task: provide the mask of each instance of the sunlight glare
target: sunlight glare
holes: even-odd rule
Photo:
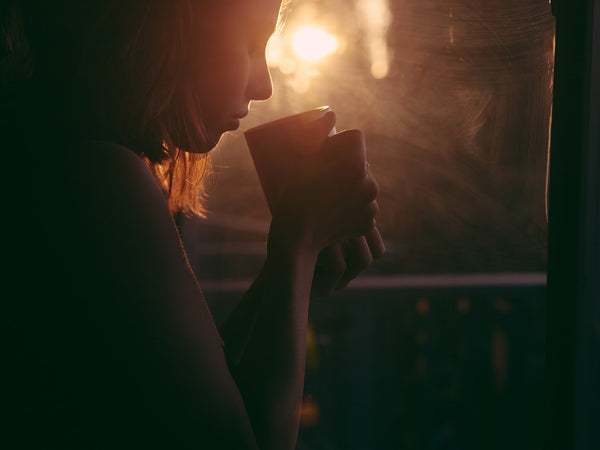
[[[313,62],[321,59],[326,56],[335,52],[338,47],[338,42],[335,37],[316,27],[305,27],[300,29],[294,34],[292,44],[294,50],[299,57],[306,61]]]
[[[359,0],[357,6],[361,15],[365,29],[367,46],[369,57],[371,61],[371,75],[376,79],[383,79],[389,74],[391,58],[391,53],[387,43],[387,36],[392,17],[388,0]]]

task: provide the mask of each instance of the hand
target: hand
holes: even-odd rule
[[[273,212],[273,218],[269,240],[270,246],[274,242],[286,245],[298,245],[319,251],[334,243],[351,240],[367,234],[373,230],[378,206],[375,199],[378,192],[378,187],[366,164],[364,135],[358,130],[349,130],[337,134],[327,139],[319,153],[303,155],[297,160],[292,174],[284,187],[277,207]],[[352,245],[354,253],[360,254],[364,246],[361,240]],[[359,256],[360,262],[365,258],[364,254]]]
[[[311,298],[321,297],[329,295],[334,291],[342,289],[361,272],[371,265],[373,261],[381,257],[385,252],[385,246],[378,230],[375,226],[367,235],[329,246],[322,250],[318,257],[311,291]]]

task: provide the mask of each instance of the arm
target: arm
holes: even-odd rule
[[[325,247],[339,240],[371,233],[376,206],[373,200],[377,192],[377,188],[364,163],[364,142],[360,133],[353,130],[331,138],[321,154],[307,157],[297,171],[298,178],[291,181],[281,201],[281,207],[274,211],[269,238],[267,260],[260,275],[247,294],[223,326],[221,332],[232,371],[244,398],[259,443],[266,448],[292,448],[297,434],[304,376],[305,338],[308,316],[308,305],[318,252]]]
[[[230,367],[241,392],[260,446],[266,449],[290,449],[294,448],[299,423],[304,374],[306,332],[311,281],[316,259],[317,252],[305,249],[282,246],[276,250],[270,251],[262,270],[238,307],[221,329],[221,335],[225,343],[224,348],[230,362]]]

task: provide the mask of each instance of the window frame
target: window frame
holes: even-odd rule
[[[552,6],[556,21],[556,45],[551,147],[550,152],[548,274],[546,377],[547,406],[548,404],[546,448],[566,448],[584,449],[600,447],[600,435],[596,426],[600,419],[600,405],[598,401],[600,372],[598,355],[600,344],[594,322],[598,320],[600,295],[600,130],[600,2],[596,0],[552,0]]]

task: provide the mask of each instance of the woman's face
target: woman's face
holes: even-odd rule
[[[215,146],[223,132],[239,128],[239,120],[248,114],[249,101],[268,99],[272,93],[271,80],[265,58],[266,43],[273,32],[277,23],[281,0],[237,0],[235,1],[216,1],[220,6],[215,6],[207,13],[203,13],[202,23],[199,29],[199,50],[192,87],[199,97],[205,125],[211,141]]]

